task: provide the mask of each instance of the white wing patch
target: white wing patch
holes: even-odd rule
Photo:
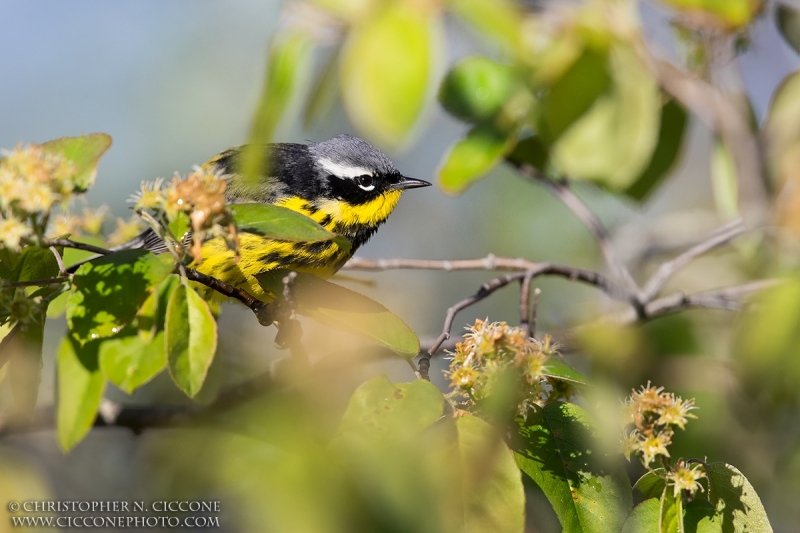
[[[325,171],[338,178],[343,179],[352,179],[359,176],[366,175],[373,175],[372,171],[362,167],[344,165],[334,162],[329,159],[321,159],[317,162]]]

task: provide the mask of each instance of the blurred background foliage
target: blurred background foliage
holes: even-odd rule
[[[800,80],[800,5],[790,1],[724,0],[630,1],[367,0],[136,2],[53,2],[0,2],[0,121],[0,147],[101,130],[115,138],[87,200],[126,217],[126,199],[142,180],[184,171],[224,148],[246,142],[322,140],[341,132],[357,133],[385,148],[405,174],[438,182],[440,190],[403,199],[390,221],[360,254],[368,257],[469,258],[494,254],[602,270],[604,261],[593,237],[545,188],[521,177],[504,159],[531,166],[549,177],[577,177],[576,192],[613,232],[612,243],[640,281],[666,259],[743,213],[752,231],[732,245],[696,260],[668,282],[667,291],[693,292],[766,278],[785,277],[787,281],[754,297],[753,313],[694,310],[632,326],[589,326],[568,341],[567,359],[594,380],[581,403],[615,432],[605,409],[648,380],[696,400],[698,420],[674,438],[672,457],[703,457],[736,465],[757,489],[776,531],[798,531],[800,484],[800,362],[800,279],[797,274],[800,227]],[[307,323],[304,339],[317,364],[300,375],[272,344],[273,332],[259,326],[248,310],[228,305],[220,317],[218,354],[198,399],[203,403],[272,365],[274,394],[207,420],[198,428],[148,430],[139,436],[124,429],[96,429],[65,458],[50,430],[3,435],[0,447],[0,495],[8,499],[147,500],[183,497],[223,500],[224,531],[461,531],[465,510],[483,530],[518,530],[519,524],[497,525],[489,511],[502,505],[507,517],[525,510],[526,531],[559,531],[558,519],[538,488],[525,481],[526,502],[498,501],[491,491],[519,482],[502,458],[487,461],[490,472],[467,472],[476,465],[468,439],[486,436],[472,416],[433,426],[440,413],[425,403],[425,383],[402,384],[420,397],[405,424],[408,440],[390,442],[347,420],[358,417],[363,386],[381,387],[381,372],[397,383],[414,378],[403,361],[375,358],[375,349],[342,333]],[[491,277],[485,272],[395,271],[367,274],[347,271],[352,287],[375,298],[408,322],[424,342],[438,334],[446,309]],[[595,289],[559,279],[539,279],[538,330],[557,335],[620,307]],[[678,76],[654,76],[653,57],[661,58],[720,92],[691,112],[672,96]],[[760,176],[750,174],[737,140],[712,114],[721,100],[732,103],[761,149]],[[183,405],[187,401],[163,375],[130,395],[112,388],[107,397],[131,405]],[[517,292],[508,289],[458,315],[457,328],[478,318],[517,321]],[[46,328],[40,407],[52,405],[54,354],[65,325],[56,318]],[[443,389],[443,359],[436,357],[430,374]],[[11,387],[2,386],[0,404],[13,405]],[[475,475],[493,480],[469,486]]]

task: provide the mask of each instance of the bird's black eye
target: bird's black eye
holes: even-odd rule
[[[373,177],[369,175],[362,175],[355,178],[356,183],[363,189],[370,190],[373,188]]]

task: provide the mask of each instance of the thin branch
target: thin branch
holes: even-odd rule
[[[102,255],[109,255],[115,252],[114,251],[85,243],[78,242],[67,239],[50,239],[45,241],[45,246],[61,247],[77,249],[91,252]]]
[[[651,318],[695,308],[718,309],[736,311],[742,310],[745,306],[742,299],[772,287],[781,282],[777,279],[769,279],[755,281],[733,286],[705,291],[688,295],[677,293],[652,301],[645,306],[646,317]],[[637,322],[639,318],[631,311],[615,316],[614,321],[621,324],[631,324]]]
[[[536,338],[537,315],[538,311],[538,303],[541,292],[540,288],[535,288],[533,296],[531,310],[531,318],[528,335],[532,338]]]
[[[381,259],[373,260],[354,256],[343,268],[351,270],[378,271],[400,269],[407,269],[453,271],[480,270],[533,272],[532,277],[547,275],[562,277],[572,281],[579,281],[597,287],[609,296],[620,301],[630,302],[630,293],[617,283],[609,278],[597,272],[561,264],[548,262],[536,262],[518,258],[506,258],[490,255],[484,258],[460,260],[443,260],[393,259]]]
[[[449,339],[452,325],[456,315],[462,310],[484,299],[496,291],[512,282],[523,278],[529,274],[526,273],[518,273],[514,274],[509,274],[495,278],[482,285],[476,293],[450,307],[447,312],[442,332],[426,354],[421,357],[419,363],[419,370],[420,376],[424,379],[429,380],[430,359],[439,349],[442,344]]]
[[[183,262],[183,257],[174,246],[174,241],[167,237],[165,229],[169,227],[157,221],[149,212],[142,210],[135,210],[136,214],[142,218],[150,227],[153,231],[158,236],[172,256],[175,263],[178,267],[181,276],[186,278],[186,267]]]
[[[529,304],[530,294],[530,288],[532,277],[532,273],[529,271],[520,281],[520,301],[519,306],[520,322],[520,326],[526,330],[528,336],[530,336],[531,309]]]
[[[68,273],[64,264],[62,256],[54,246],[50,246],[49,249],[54,256],[56,260],[61,276],[69,277],[69,273]]]
[[[718,133],[729,150],[734,161],[739,185],[739,200],[749,228],[759,225],[767,215],[768,197],[764,175],[764,164],[762,150],[750,124],[749,112],[746,102],[737,96],[722,91],[703,80],[684,71],[665,61],[656,58],[642,41],[636,47],[638,54],[663,89],[701,120],[708,128]]]
[[[671,260],[663,263],[659,267],[647,282],[642,290],[641,297],[642,301],[649,302],[661,291],[671,277],[679,270],[686,266],[698,257],[719,246],[728,242],[744,233],[746,229],[742,219],[738,218],[719,228],[705,240],[697,244]]]
[[[255,298],[246,291],[235,287],[211,276],[201,273],[196,270],[189,268],[185,268],[186,276],[188,280],[197,282],[210,288],[225,296],[236,299],[252,310],[256,315],[260,323],[265,326],[272,325],[273,319],[267,316],[266,310],[267,304]]]
[[[616,253],[612,244],[609,234],[598,218],[566,184],[548,179],[532,166],[524,164],[517,167],[518,171],[527,178],[538,182],[547,187],[589,230],[595,238],[611,271],[620,279],[630,295],[629,299],[635,302],[639,291],[639,287],[626,266]]]

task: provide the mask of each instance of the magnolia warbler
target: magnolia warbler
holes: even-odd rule
[[[363,139],[348,135],[339,135],[326,141],[310,144],[278,143],[265,145],[266,171],[256,184],[248,183],[240,172],[243,146],[226,150],[207,161],[202,167],[224,176],[227,182],[225,196],[228,203],[267,203],[281,206],[306,215],[330,231],[345,237],[351,245],[348,251],[333,241],[309,242],[278,241],[255,233],[239,232],[239,258],[221,237],[209,239],[202,244],[202,263],[189,265],[197,270],[243,290],[264,301],[269,301],[270,297],[259,284],[255,275],[276,269],[282,269],[308,272],[323,278],[329,278],[347,262],[355,251],[371,237],[394,209],[404,189],[430,186],[430,182],[403,176],[388,157]],[[166,245],[151,229],[115,249],[143,248],[158,253],[166,252]]]

